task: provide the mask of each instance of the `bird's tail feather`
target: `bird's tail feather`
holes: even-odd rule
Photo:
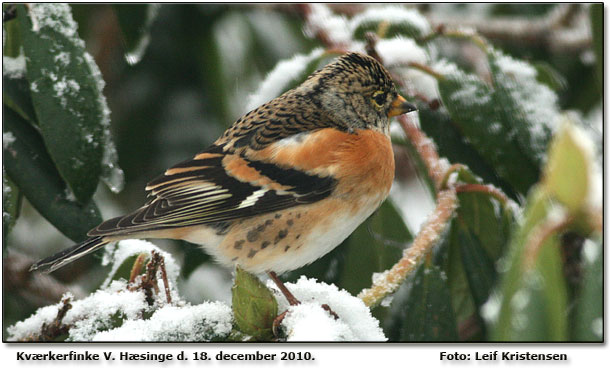
[[[39,269],[44,269],[45,272],[49,273],[54,271],[83,256],[92,252],[107,244],[109,241],[100,236],[89,238],[89,239],[72,247],[63,250],[51,256],[34,263],[30,268],[30,272]]]

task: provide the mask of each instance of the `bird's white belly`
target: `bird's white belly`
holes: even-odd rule
[[[369,201],[362,207],[361,211],[354,213],[337,213],[330,218],[326,219],[326,226],[312,230],[303,242],[303,246],[293,252],[290,257],[285,257],[273,259],[261,272],[267,270],[273,270],[278,273],[281,273],[299,268],[315,261],[330,252],[342,242],[363,222],[378,208],[381,203],[382,199]]]

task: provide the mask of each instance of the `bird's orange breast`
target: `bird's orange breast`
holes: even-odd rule
[[[271,145],[260,151],[251,152],[251,157],[270,161],[278,165],[295,168],[310,173],[323,176],[332,176],[338,180],[338,185],[334,194],[339,196],[380,195],[386,196],[390,189],[394,176],[394,158],[390,138],[381,132],[367,129],[349,133],[330,128],[326,128],[306,135],[303,139],[296,139],[292,142],[281,142]]]

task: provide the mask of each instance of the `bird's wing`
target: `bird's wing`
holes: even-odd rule
[[[204,224],[210,224],[238,219],[271,212],[299,205],[316,202],[329,196],[336,184],[336,180],[331,176],[321,176],[292,168],[284,167],[267,161],[248,159],[244,153],[226,152],[219,146],[212,146],[192,159],[178,164],[167,170],[164,174],[147,184],[150,199],[144,206],[125,216],[108,220],[89,232],[88,236],[125,235],[133,233]]]

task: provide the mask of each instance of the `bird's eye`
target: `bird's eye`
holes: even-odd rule
[[[372,100],[376,108],[380,109],[381,108],[382,108],[386,101],[386,93],[382,91],[376,91],[372,96]]]

